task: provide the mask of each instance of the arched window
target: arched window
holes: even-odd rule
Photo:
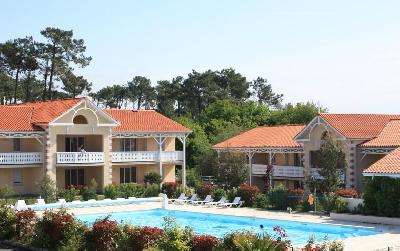
[[[88,124],[88,123],[87,119],[83,116],[82,115],[78,115],[74,117],[73,122],[75,124]]]

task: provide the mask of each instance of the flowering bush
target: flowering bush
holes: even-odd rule
[[[14,210],[8,207],[4,206],[0,206],[0,240],[8,240],[12,239],[15,235],[16,214]]]
[[[201,186],[196,189],[196,192],[199,197],[203,199],[208,195],[213,195],[215,188],[213,185],[209,184],[202,184]]]
[[[237,196],[239,196],[242,198],[240,199],[244,201],[244,206],[252,206],[253,204],[254,199],[259,190],[257,186],[241,185],[243,186],[240,186],[238,192],[237,191]]]
[[[29,242],[31,239],[33,235],[37,218],[36,213],[31,209],[27,209],[29,210],[17,211],[16,214],[16,227],[17,239],[22,241],[25,242]]]
[[[172,198],[176,191],[178,187],[178,184],[175,182],[166,182],[162,184],[162,192],[168,196],[170,198]]]
[[[341,189],[343,190],[338,190],[334,193],[338,196],[349,198],[357,198],[358,196],[358,194],[356,190],[352,189]]]
[[[192,240],[192,249],[195,251],[212,251],[214,247],[216,247],[219,243],[220,242],[219,239],[214,236],[210,235],[201,235],[199,236],[194,236]]]
[[[122,249],[129,249],[141,251],[145,249],[150,249],[156,247],[157,241],[164,237],[164,232],[162,229],[155,227],[136,227],[126,226],[124,229],[127,239],[125,245]]]
[[[59,198],[63,198],[68,202],[70,202],[74,200],[76,196],[78,196],[80,194],[80,190],[79,190],[72,186],[66,189],[62,189],[58,192],[58,196]]]
[[[98,220],[93,224],[92,233],[92,242],[94,245],[94,249],[97,250],[112,250],[117,248],[120,236],[121,236],[121,232],[118,225],[116,221],[110,220],[107,218],[99,220]]]

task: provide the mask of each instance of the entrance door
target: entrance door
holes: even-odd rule
[[[65,172],[65,187],[76,186],[84,186],[85,184],[85,174],[84,169],[66,169]]]

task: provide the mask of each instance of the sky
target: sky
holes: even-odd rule
[[[400,113],[398,102],[400,95],[400,1],[338,0],[334,1],[288,0],[273,1],[213,0],[190,1],[184,0],[102,1],[98,0],[36,1],[21,0],[17,1],[2,1],[0,12],[0,42],[29,35],[41,41],[40,31],[49,26],[74,31],[74,36],[84,39],[87,47],[86,55],[92,56],[93,60],[88,67],[75,71],[92,82],[95,90],[114,84],[125,84],[135,76],[140,75],[150,78],[153,83],[180,75],[185,76],[192,71],[219,70],[231,67],[245,76],[250,81],[260,76],[266,78],[276,92],[284,94],[284,103],[294,103],[311,101],[328,108],[329,112],[344,113]]]

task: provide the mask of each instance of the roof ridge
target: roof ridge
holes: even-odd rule
[[[379,113],[332,113],[326,112],[328,113],[319,113],[317,114],[318,116],[323,115],[371,115],[388,116],[400,116],[400,114],[395,114]]]
[[[44,103],[57,102],[61,101],[76,100],[81,100],[87,98],[86,96],[82,96],[84,97],[68,98],[61,98],[49,100],[44,100],[46,101],[41,100],[25,102],[17,104],[10,104],[9,106],[15,107],[18,106],[30,106],[32,104]]]
[[[259,127],[277,127],[292,126],[307,126],[304,124],[283,124],[281,125],[260,125],[253,128],[253,129]]]
[[[106,108],[103,110],[108,110],[123,111],[127,111],[142,112],[156,112],[156,110],[154,109],[126,109],[110,108]]]

